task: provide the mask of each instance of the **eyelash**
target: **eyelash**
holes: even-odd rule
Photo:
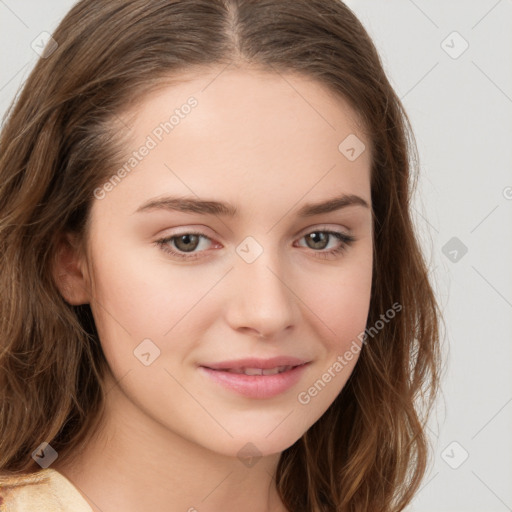
[[[312,249],[314,253],[319,253],[315,256],[322,259],[326,259],[332,256],[336,256],[347,250],[356,239],[351,235],[335,231],[323,230],[314,230],[302,236],[301,239],[313,233],[323,233],[333,236],[342,242],[340,246],[334,249],[327,251],[316,251]],[[179,252],[169,248],[168,243],[175,239],[185,235],[195,235],[203,238],[210,239],[208,236],[198,232],[190,231],[157,240],[153,242],[165,252],[177,258],[184,260],[194,260],[200,257],[201,252],[197,253],[187,253]]]

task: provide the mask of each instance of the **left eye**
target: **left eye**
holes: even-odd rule
[[[311,241],[313,245],[309,248],[318,249],[325,249],[328,244],[327,242],[333,239],[333,237],[338,240],[342,239],[343,234],[337,232],[319,231],[314,231],[302,237],[307,241]]]
[[[300,238],[306,240],[306,244],[318,254],[317,256],[324,258],[329,255],[334,255],[340,253],[348,248],[356,239],[351,235],[335,231],[316,230],[309,233]],[[195,251],[200,245],[201,240],[212,240],[202,233],[187,232],[182,234],[170,236],[156,241],[155,243],[165,252],[182,259],[194,259],[201,256]],[[333,238],[339,242],[337,246],[329,250],[325,250],[329,243]],[[177,249],[172,249],[171,244]]]

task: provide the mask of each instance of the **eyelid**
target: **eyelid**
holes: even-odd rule
[[[212,241],[216,241],[214,236],[207,235],[203,230],[212,232],[212,230],[203,225],[192,225],[181,228],[175,228],[179,230],[170,234],[162,235],[159,239],[177,237],[188,234],[193,234],[204,237]],[[337,225],[333,228],[331,224],[314,224],[305,228],[304,228],[294,235],[294,239],[298,237],[299,238],[316,231],[336,231],[347,236],[351,236],[351,231],[348,227]],[[340,227],[344,228],[342,232],[338,231]]]
[[[352,235],[350,231],[344,232],[326,225],[315,225],[304,229],[299,234],[294,236],[294,242],[303,238],[309,234],[317,232],[327,233],[328,236],[336,238],[341,245],[333,249],[316,251],[311,249],[312,253],[318,258],[323,259],[337,258],[339,254],[345,252],[357,239]],[[192,235],[209,240],[214,244],[217,243],[215,239],[191,227],[183,228],[180,232],[173,233],[157,240],[154,243],[159,249],[167,253],[173,258],[187,262],[191,262],[200,258],[204,259],[209,257],[208,250],[204,250],[197,252],[193,251],[189,253],[170,248],[168,244],[174,239],[184,235]]]
[[[351,234],[351,230],[346,226],[340,226],[339,224],[333,225],[335,224],[327,224],[314,224],[300,231],[296,236],[304,236],[312,232],[321,231],[334,231],[341,232],[347,236]],[[341,227],[343,231],[339,231]]]

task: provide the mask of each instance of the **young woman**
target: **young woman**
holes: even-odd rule
[[[417,157],[409,121],[383,70],[374,45],[355,15],[339,0],[81,0],[59,25],[9,114],[0,139],[0,254],[1,258],[0,365],[0,510],[130,511],[401,511],[412,500],[428,465],[428,446],[425,425],[439,385],[439,313],[409,213]]]

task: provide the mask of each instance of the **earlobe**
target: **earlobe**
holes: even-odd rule
[[[71,305],[78,305],[90,303],[88,277],[84,257],[79,250],[79,246],[76,235],[69,233],[62,234],[57,245],[54,260],[53,269],[53,275],[56,285],[64,299]]]

